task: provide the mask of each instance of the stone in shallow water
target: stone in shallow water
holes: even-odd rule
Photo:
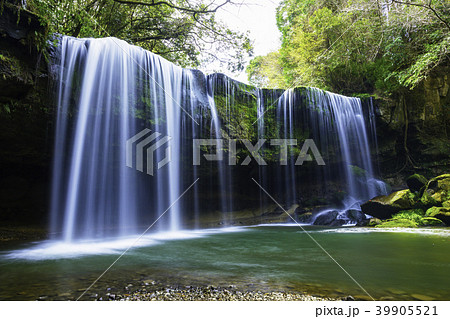
[[[338,211],[327,211],[329,212],[324,212],[319,214],[316,218],[313,223],[315,225],[330,225],[336,221],[336,217],[339,215]]]

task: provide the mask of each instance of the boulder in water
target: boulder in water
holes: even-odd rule
[[[409,176],[406,181],[407,184],[409,189],[413,192],[419,192],[422,188],[423,187],[427,185],[428,181],[425,177],[419,174],[414,174],[410,176]]]
[[[365,213],[364,215],[361,211],[354,209],[350,209],[345,212],[345,217],[349,220],[358,224],[362,223],[366,218]]]
[[[368,223],[368,226],[375,226],[380,224],[383,222],[380,219],[376,218],[371,218]]]
[[[361,205],[361,209],[364,214],[370,215],[377,218],[384,219],[390,218],[393,214],[397,213],[402,210],[407,210],[412,208],[415,203],[414,196],[409,189],[398,191],[385,196],[385,195],[376,197]]]
[[[332,211],[327,211],[319,213],[316,217],[313,223],[313,225],[332,225],[335,221],[339,213],[337,210],[330,210]]]
[[[297,216],[299,217],[297,218],[299,223],[310,224],[312,220],[312,214],[311,212],[307,212]]]

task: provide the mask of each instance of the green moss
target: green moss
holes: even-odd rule
[[[355,177],[363,177],[367,175],[367,171],[357,166],[353,165],[349,165],[350,168],[352,173]]]
[[[423,220],[423,225],[428,226],[442,226],[445,224],[442,221],[436,218],[432,217],[424,217]]]
[[[393,216],[391,220],[409,220],[414,222],[415,224],[419,225],[423,225],[423,218],[425,214],[425,212],[421,209],[410,209],[412,210],[407,210],[401,211]]]
[[[430,225],[437,225],[442,224],[434,220],[437,218],[425,219],[425,212],[421,209],[412,209],[408,210],[404,210],[392,216],[392,218],[388,220],[384,221],[374,227],[386,228],[391,227],[412,227],[414,228],[419,226]]]
[[[438,203],[426,190],[425,191],[420,199],[420,203],[425,206],[427,207],[437,205]]]
[[[373,226],[371,227],[378,225],[382,223],[382,221],[380,219],[376,218],[371,218],[368,224],[368,226]]]
[[[433,216],[439,213],[440,209],[440,207],[434,207],[436,206],[429,208],[426,212],[426,216]]]
[[[438,219],[445,223],[446,225],[450,225],[450,208],[448,207],[435,207],[437,206],[429,208],[426,212],[426,216],[429,217],[437,218]]]
[[[412,220],[408,219],[391,219],[393,220],[388,220],[384,221],[380,224],[375,226],[377,228],[392,228],[396,227],[407,228],[414,228],[418,227],[418,224]]]
[[[425,212],[424,210],[420,208],[415,208],[417,209],[404,210],[399,212],[397,215],[401,214],[414,215],[425,216]]]
[[[415,204],[416,196],[416,195],[412,193],[409,189],[405,189],[407,190],[403,190],[392,193],[390,195],[377,197],[377,200],[385,205],[389,205],[397,207],[404,210],[410,208]]]
[[[24,74],[26,74],[23,70],[23,68],[19,60],[13,57],[8,56],[4,54],[0,54],[0,68],[2,75],[2,76],[6,81],[6,78],[13,77],[20,77],[18,78],[24,77]]]
[[[450,200],[450,174],[445,174],[434,178],[429,181],[423,194],[420,200],[422,204],[428,207],[435,206],[441,206],[443,202]]]
[[[419,174],[413,174],[407,178],[406,182],[408,186],[411,191],[416,192],[420,191],[421,188],[427,185],[428,181],[425,177]]]

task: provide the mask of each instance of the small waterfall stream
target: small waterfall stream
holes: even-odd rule
[[[241,120],[236,118],[240,86],[230,79],[215,74],[207,76],[198,71],[183,69],[154,54],[115,38],[93,39],[77,39],[65,36],[60,39],[58,59],[55,63],[57,74],[55,141],[51,210],[51,228],[57,237],[69,242],[79,239],[102,238],[135,234],[160,217],[156,230],[175,231],[182,229],[185,221],[192,221],[191,226],[198,227],[201,216],[207,211],[220,213],[225,224],[230,224],[234,208],[253,202],[239,198],[235,186],[249,189],[252,180],[242,174],[243,166],[230,166],[227,161],[228,141],[241,138],[225,124]],[[271,189],[285,207],[300,203],[305,182],[300,179],[307,177],[307,181],[316,181],[326,189],[330,180],[337,180],[345,191],[344,209],[357,208],[359,203],[383,192],[384,184],[375,179],[369,145],[376,142],[373,107],[365,114],[360,100],[322,91],[317,89],[263,90],[246,86],[246,100],[249,104],[248,111],[255,119],[253,145],[259,139],[268,139],[259,153],[274,153],[269,139],[287,139],[287,158],[280,158],[281,165],[260,166],[253,171],[249,165],[249,176],[255,176],[265,188]],[[304,168],[295,165],[296,151],[291,148],[294,140],[300,144],[307,138],[314,140],[320,152],[337,164],[324,166],[310,165]],[[222,161],[209,162],[200,166],[192,165],[194,139],[223,139],[214,151],[225,151]],[[202,183],[195,184],[183,200],[176,200],[197,177]],[[256,200],[262,211],[269,202],[262,192]],[[161,215],[170,207],[166,215]]]

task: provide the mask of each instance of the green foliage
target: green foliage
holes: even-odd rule
[[[442,226],[443,222],[437,218],[431,217],[424,217],[429,215],[428,210],[426,214],[422,209],[414,209],[410,210],[401,211],[393,216],[392,218],[386,221],[383,221],[375,227],[385,228],[390,227],[406,227],[429,226]]]
[[[410,210],[406,210],[402,211],[392,216],[392,220],[406,219],[414,222],[418,225],[423,225],[423,218],[425,214],[424,210],[418,209],[414,209]]]
[[[425,213],[422,209],[413,209],[409,210],[405,210],[393,215],[391,219],[382,222],[375,226],[376,227],[384,228],[397,227],[412,227],[414,228],[420,226],[442,226],[443,222],[438,219],[433,217],[429,217],[429,212]]]
[[[282,68],[280,64],[280,56],[279,52],[273,52],[263,56],[258,56],[251,60],[249,64],[246,69],[246,72],[248,76],[249,82],[251,84],[258,87],[271,88],[281,88],[285,87],[285,82],[282,76]]]
[[[263,84],[284,83],[284,87],[305,86],[314,86],[346,94],[365,93],[381,95],[389,95],[405,88],[413,88],[424,79],[436,66],[449,61],[450,29],[450,2],[439,0],[415,0],[413,5],[406,5],[404,1],[384,2],[382,7],[378,1],[364,0],[283,0],[277,10],[277,24],[282,36],[282,45],[280,50],[270,56],[260,57],[251,62],[248,70],[249,80],[257,83],[255,76],[265,76]],[[266,65],[270,63],[278,66],[269,73]],[[279,56],[278,65],[272,58]]]
[[[196,67],[202,64],[217,61],[231,70],[242,70],[246,56],[252,54],[252,44],[247,34],[232,30],[215,18],[215,12],[221,5],[231,3],[230,1],[213,1],[175,0],[171,1],[83,0],[74,1],[66,0],[30,0],[26,2],[28,9],[38,14],[42,19],[42,23],[48,25],[50,33],[56,33],[78,37],[105,37],[110,36],[122,39],[132,44],[138,45],[184,67]]]
[[[436,218],[432,217],[424,217],[423,220],[424,225],[427,226],[444,226],[445,224],[440,220]]]
[[[377,228],[396,228],[398,227],[403,228],[414,228],[418,227],[418,224],[414,221],[410,219],[393,219],[385,221],[375,226]]]
[[[349,165],[350,168],[352,173],[355,177],[364,177],[368,175],[367,171],[357,166],[353,165]]]

